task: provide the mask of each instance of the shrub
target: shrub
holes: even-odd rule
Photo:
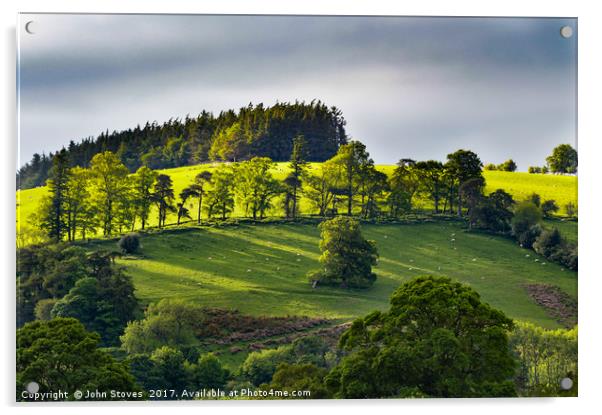
[[[196,364],[190,366],[191,375],[194,386],[198,389],[224,389],[230,375],[229,371],[225,368],[223,366],[219,359],[213,354],[209,353],[201,356]]]
[[[177,299],[163,299],[157,303],[150,304],[145,312],[145,319],[130,321],[127,325],[121,337],[121,347],[130,354],[141,353],[149,353],[158,348],[164,346],[176,347],[180,349],[196,343],[195,331],[203,325],[203,309],[198,305]]]
[[[548,258],[552,256],[557,250],[562,248],[563,241],[559,232],[555,227],[553,230],[543,230],[537,238],[533,244],[533,248],[535,252]]]
[[[565,209],[567,216],[572,217],[578,216],[577,215],[577,209],[576,205],[571,202],[570,202],[565,205]]]
[[[564,248],[560,254],[562,255],[561,263],[568,267],[569,269],[577,271],[578,267],[578,249],[576,244],[567,244]]]
[[[484,170],[490,171],[494,171],[498,169],[498,168],[495,164],[491,163],[489,163],[484,166]]]
[[[256,352],[250,353],[242,364],[241,369],[242,375],[248,378],[254,385],[258,386],[264,383],[270,382],[278,366],[282,363],[291,363],[293,359],[291,348],[290,346],[282,346],[276,349],[267,349]]]
[[[514,216],[512,220],[512,232],[521,246],[527,248],[531,248],[536,239],[541,232],[541,228],[539,224],[541,221],[541,211],[536,205],[529,201],[526,201],[519,204],[515,209]]]
[[[559,210],[559,208],[555,201],[556,200],[545,200],[541,205],[541,209],[545,217],[549,217],[551,216]]]
[[[137,252],[140,246],[140,239],[138,233],[132,233],[124,235],[119,241],[118,245],[122,252],[128,254],[132,254]]]
[[[269,388],[277,390],[283,390],[291,392],[296,391],[306,390],[311,392],[311,396],[303,397],[310,399],[321,399],[330,398],[331,396],[322,382],[327,373],[326,369],[318,367],[312,364],[291,364],[284,363],[278,366],[277,370],[274,374]]]
[[[537,166],[530,166],[528,169],[528,173],[535,174],[542,173],[542,168]]]
[[[529,197],[528,195],[527,201],[528,201],[534,204],[535,206],[540,207],[541,203],[541,199],[540,195],[536,193],[532,193]]]
[[[547,230],[542,231],[533,244],[533,249],[538,253],[550,260],[561,264],[572,270],[577,270],[578,260],[577,245],[568,242],[561,237],[561,235],[557,229]]]

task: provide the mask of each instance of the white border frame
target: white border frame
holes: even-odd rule
[[[0,381],[1,404],[10,412],[32,413],[36,408],[50,414],[91,413],[107,413],[107,407],[128,407],[132,410],[164,414],[168,407],[176,407],[178,412],[275,413],[299,414],[317,410],[366,412],[373,408],[380,413],[407,411],[458,413],[464,414],[477,413],[506,414],[510,411],[543,411],[547,413],[588,412],[600,402],[598,387],[600,383],[600,313],[596,305],[600,303],[602,274],[595,265],[597,242],[601,234],[600,223],[596,219],[596,208],[602,200],[596,193],[600,150],[600,85],[599,76],[602,72],[599,40],[602,39],[602,25],[594,1],[536,1],[512,0],[489,2],[471,0],[398,2],[382,0],[361,1],[353,0],[312,1],[244,0],[209,0],[193,2],[182,0],[161,1],[157,0],[89,0],[82,2],[63,0],[46,1],[42,0],[6,0],[0,4],[3,31],[1,76],[4,94],[1,104],[3,136],[0,154],[4,184],[4,196],[0,205],[5,227],[1,241],[1,262],[7,271],[3,273],[2,306],[3,325],[1,347],[3,375]],[[579,17],[579,109],[578,120],[580,165],[579,169],[581,193],[579,207],[582,225],[580,229],[579,313],[580,337],[579,398],[446,400],[328,401],[276,401],[115,403],[28,405],[14,405],[14,346],[15,286],[13,277],[15,268],[14,239],[15,207],[16,131],[15,56],[17,12],[148,13],[277,14],[382,15],[491,16],[526,16]]]

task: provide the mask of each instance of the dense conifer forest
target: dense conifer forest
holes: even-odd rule
[[[332,157],[341,145],[347,143],[345,127],[346,122],[341,111],[335,107],[329,107],[321,101],[310,102],[280,103],[267,107],[262,104],[251,104],[236,111],[232,109],[220,112],[217,116],[204,110],[196,117],[175,118],[161,124],[154,122],[123,131],[104,132],[95,138],[90,137],[77,142],[72,140],[66,148],[70,166],[88,167],[94,154],[106,151],[114,152],[132,173],[143,165],[153,169],[169,168],[201,163],[213,160],[236,161],[248,159],[253,156],[264,156],[276,161],[288,161],[292,150],[294,136],[303,135],[307,141],[307,161],[324,161]],[[17,188],[26,189],[45,185],[56,152],[42,155],[36,153],[29,162],[20,168],[17,174]]]

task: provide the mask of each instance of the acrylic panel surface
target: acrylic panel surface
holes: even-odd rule
[[[20,14],[18,28],[19,169],[17,173],[17,401],[106,400],[299,399],[577,396],[577,363],[577,18],[556,18]]]

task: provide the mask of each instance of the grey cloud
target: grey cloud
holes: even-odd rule
[[[480,149],[484,161],[513,156],[524,170],[528,164],[540,164],[556,141],[573,142],[576,38],[562,39],[557,32],[562,24],[576,25],[574,20],[544,19],[347,18],[323,17],[112,16],[70,16],[44,15],[35,17],[39,34],[22,37],[21,68],[22,161],[26,161],[34,151],[52,151],[69,141],[104,131],[131,127],[149,120],[161,121],[207,109],[215,111],[243,106],[252,101],[271,104],[277,101],[318,98],[342,109],[349,123],[349,133],[365,142],[378,162],[393,162],[402,155],[433,154],[422,158],[442,158],[448,146]]]

